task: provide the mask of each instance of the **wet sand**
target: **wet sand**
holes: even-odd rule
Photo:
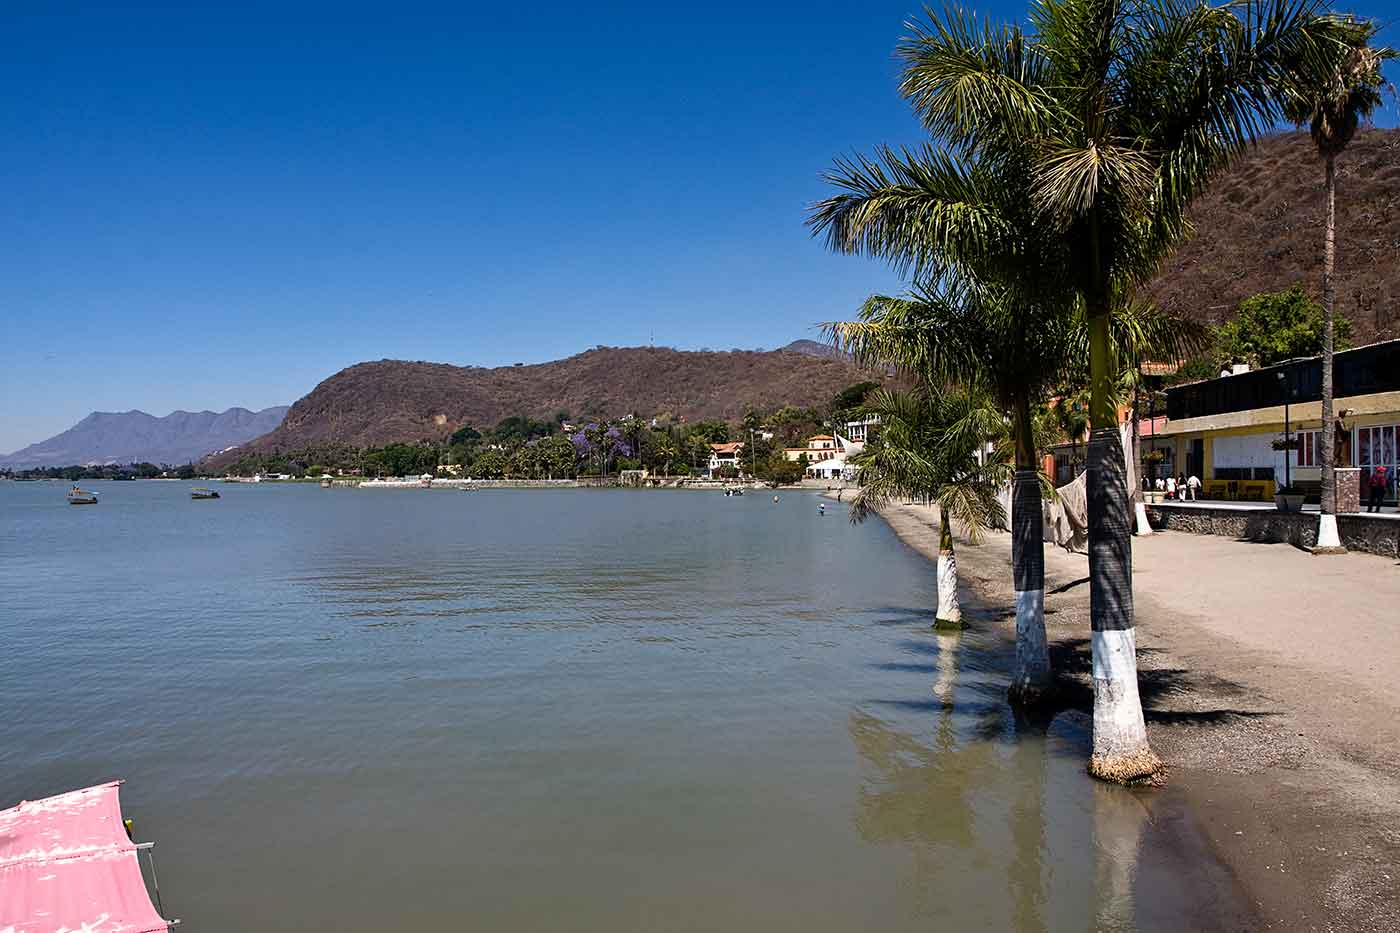
[[[1400,927],[1400,721],[1400,569],[1389,559],[1364,554],[1317,558],[1294,547],[1163,532],[1133,541],[1141,687],[1151,742],[1171,767],[1167,788],[1132,792],[1152,808],[1154,832],[1165,850],[1149,857],[1174,871],[1188,871],[1208,854],[1220,861],[1242,888],[1256,918],[1250,921],[1222,903],[1216,928],[1322,931],[1395,931]],[[1047,628],[1060,689],[1060,716],[1087,716],[1091,709],[1087,557],[1046,545]],[[986,622],[1015,634],[1009,535],[994,534],[975,547],[960,540],[957,553],[963,591],[987,609]],[[897,504],[883,515],[902,540],[931,559],[937,552],[936,518],[928,507]],[[1220,880],[1208,876],[1180,879],[1193,900],[1220,887]],[[1190,852],[1198,828],[1210,852]]]

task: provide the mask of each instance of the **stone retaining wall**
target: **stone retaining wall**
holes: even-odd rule
[[[1163,503],[1147,505],[1149,520],[1155,529],[1227,536],[1249,541],[1285,543],[1308,549],[1315,544],[1319,517],[1317,512],[1287,513],[1266,509],[1250,509],[1212,508],[1208,506],[1181,506]],[[1338,515],[1338,528],[1343,544],[1349,549],[1390,557],[1400,556],[1400,520],[1360,514]]]

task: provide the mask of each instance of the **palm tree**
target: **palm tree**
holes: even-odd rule
[[[1005,434],[1005,422],[998,411],[975,393],[950,391],[930,387],[910,392],[875,389],[861,408],[862,414],[880,417],[881,433],[852,459],[860,490],[852,501],[851,521],[860,522],[892,499],[917,499],[933,502],[938,506],[940,539],[937,562],[938,608],[935,617],[935,629],[958,629],[962,628],[951,521],[957,520],[976,544],[987,527],[1005,527],[1005,513],[996,495],[1006,480],[1005,459],[979,456],[988,438]]]
[[[1119,782],[1152,780],[1163,768],[1148,742],[1138,693],[1131,579],[1131,515],[1113,388],[1119,374],[1111,331],[1113,309],[1125,304],[1191,230],[1185,213],[1192,200],[1280,114],[1279,97],[1291,70],[1335,55],[1334,41],[1346,32],[1337,18],[1318,15],[1321,0],[1262,0],[1213,6],[1186,0],[1039,0],[1030,11],[1031,30],[985,24],[959,9],[914,27],[899,49],[905,65],[901,87],[930,131],[978,166],[1014,165],[1029,176],[1029,210],[1035,219],[1035,261],[1049,258],[1088,320],[1091,435],[1088,460],[1091,614],[1095,696],[1094,737],[1090,773]],[[974,248],[965,223],[938,237],[958,237],[960,255]],[[1001,217],[978,217],[982,230],[997,230]]]
[[[917,289],[905,297],[872,296],[861,309],[860,321],[826,324],[827,334],[862,365],[892,365],[917,378],[979,386],[1010,416],[1015,467],[1012,500],[1012,559],[1017,608],[1016,662],[1009,697],[1021,706],[1043,700],[1051,689],[1051,673],[1044,621],[1044,576],[1042,494],[1048,483],[1039,469],[1039,451],[1048,447],[1034,412],[1044,397],[1070,374],[1074,363],[1087,355],[1087,331],[1083,313],[1065,315],[1056,308],[1017,299],[1009,289],[972,284],[959,277],[960,267],[950,267],[937,289]],[[817,206],[834,242],[847,249],[859,247],[868,227],[887,215],[892,193],[869,174],[849,180],[866,193],[840,196]],[[1139,355],[1149,347],[1172,349],[1199,339],[1202,331],[1155,312],[1146,305],[1127,305],[1117,308],[1110,330],[1113,341],[1127,354]],[[909,167],[907,174],[927,174],[926,168]]]
[[[1071,479],[1078,474],[1079,455],[1078,444],[1089,431],[1088,404],[1083,389],[1073,392],[1068,392],[1055,399],[1052,404],[1052,411],[1056,424],[1063,436],[1069,440],[1071,447]]]
[[[988,394],[1000,409],[1010,415],[1014,471],[1012,499],[1012,560],[1017,609],[1016,664],[1008,697],[1021,706],[1038,702],[1050,694],[1051,673],[1044,621],[1044,577],[1042,492],[1032,408],[1045,391],[1060,381],[1074,352],[1074,324],[1036,304],[1016,302],[1010,289],[974,284],[950,268],[937,288],[916,289],[905,297],[872,296],[861,309],[859,321],[829,324],[825,328],[836,344],[863,363],[895,366],[919,379],[973,386]],[[868,195],[843,195],[837,219],[829,221],[832,241],[847,249],[859,243],[865,234],[859,215],[862,205],[882,200],[882,190],[873,186]]]
[[[1335,423],[1333,415],[1334,401],[1335,213],[1335,162],[1354,136],[1361,120],[1368,118],[1382,102],[1382,92],[1388,85],[1381,71],[1383,61],[1396,56],[1395,50],[1369,46],[1377,31],[1373,22],[1354,23],[1356,30],[1340,61],[1326,61],[1331,67],[1319,74],[1302,73],[1285,97],[1285,112],[1298,125],[1307,124],[1317,149],[1325,164],[1326,214],[1323,275],[1324,328],[1322,362],[1322,472],[1321,511],[1315,553],[1344,553],[1337,528],[1334,463]]]

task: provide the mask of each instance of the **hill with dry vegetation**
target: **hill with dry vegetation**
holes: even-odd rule
[[[1299,283],[1313,296],[1320,296],[1325,217],[1324,168],[1306,132],[1267,137],[1197,201],[1190,214],[1196,231],[1190,242],[1175,253],[1145,293],[1162,307],[1206,324],[1222,324],[1242,299],[1261,292],[1278,291]],[[1353,321],[1353,342],[1359,344],[1400,336],[1400,130],[1363,130],[1337,161],[1337,310]]]
[[[293,405],[278,429],[210,461],[212,467],[253,452],[290,451],[331,442],[366,447],[389,443],[442,439],[463,425],[486,428],[513,414],[548,420],[561,411],[576,419],[618,418],[633,413],[646,417],[666,416],[683,421],[714,419],[738,422],[749,409],[768,411],[789,403],[800,407],[824,404],[843,389],[870,376],[844,361],[788,351],[681,351],[664,348],[599,348],[562,360],[541,364],[492,368],[462,367],[440,363],[387,360],[357,364],[334,374]]]

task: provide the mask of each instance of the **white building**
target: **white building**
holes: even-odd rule
[[[723,467],[732,467],[742,472],[742,467],[740,462],[744,445],[740,442],[710,444],[710,458],[708,464],[709,477],[714,478]]]

